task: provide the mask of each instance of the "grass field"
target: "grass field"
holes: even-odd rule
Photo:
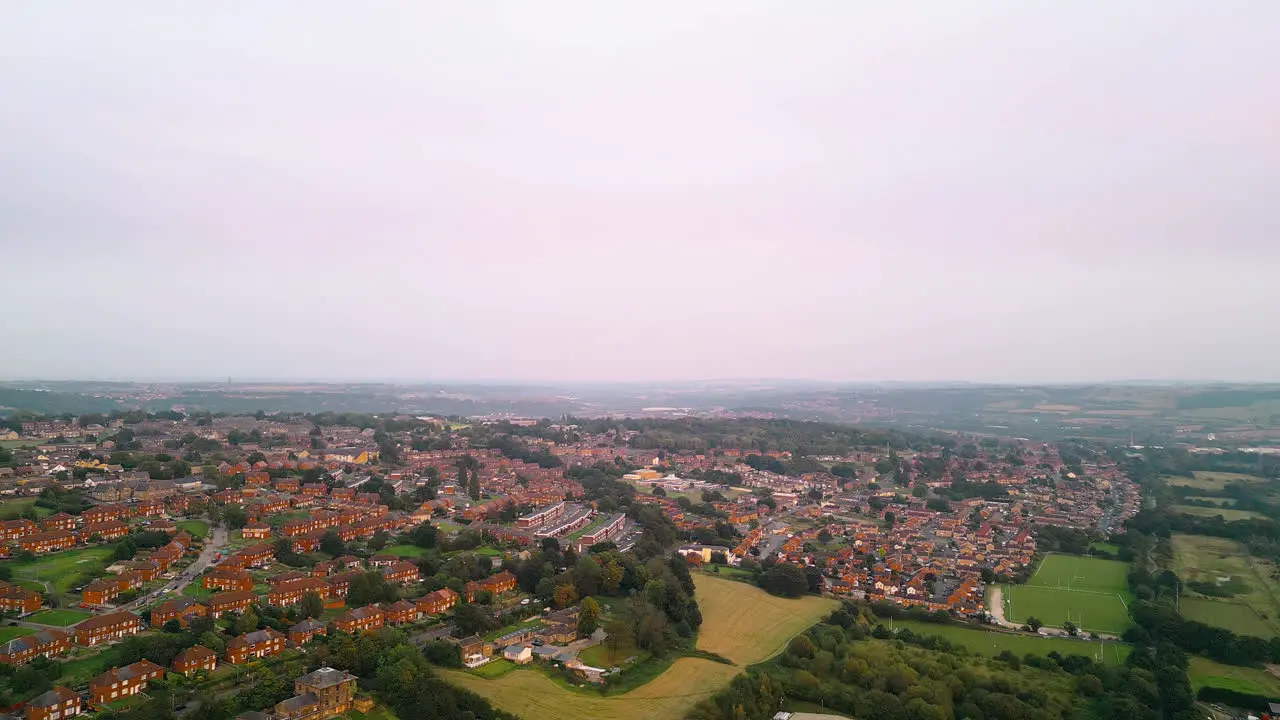
[[[67,550],[40,556],[34,562],[22,563],[13,562],[14,577],[19,579],[48,581],[60,592],[67,592],[72,590],[85,574],[101,575],[110,562],[115,550],[114,544],[75,550]]]
[[[1103,542],[1093,542],[1090,546],[1091,549],[1095,551],[1106,552],[1113,555],[1118,554],[1120,547],[1114,544]]]
[[[59,610],[41,610],[25,619],[29,622],[61,627],[65,627],[76,624],[92,616],[92,613],[76,610],[63,609]]]
[[[1222,491],[1227,484],[1238,483],[1262,483],[1265,479],[1252,475],[1225,472],[1193,471],[1194,478],[1179,476],[1166,476],[1165,480],[1168,485],[1190,487],[1217,492]]]
[[[203,539],[209,534],[209,523],[199,520],[185,520],[176,522],[176,527],[180,530],[185,531],[197,539]]]
[[[646,720],[682,717],[693,705],[721,690],[742,669],[700,658],[680,658],[654,680],[623,694],[607,697],[570,691],[536,670],[519,669],[490,680],[465,671],[440,671],[452,682],[485,696],[497,707],[530,719],[567,720],[589,717],[595,720]],[[784,648],[789,639],[821,619],[838,605],[836,601],[812,596],[799,599],[784,599],[771,596],[755,587],[698,573],[694,578],[697,598],[704,617],[697,641],[698,649],[717,653],[742,666],[762,661]]]
[[[424,548],[413,545],[395,545],[386,547],[377,552],[380,554],[390,554],[406,558],[416,558],[421,557]]]
[[[10,450],[27,447],[36,447],[45,441],[34,439],[21,439],[19,440],[0,440],[0,449]]]
[[[14,639],[32,634],[37,631],[31,628],[14,626],[0,626],[0,644],[6,643]]]
[[[1004,586],[1005,615],[1009,621],[1020,623],[1033,616],[1050,627],[1061,627],[1068,619],[1082,629],[1096,632],[1121,633],[1131,625],[1127,609],[1128,595],[1127,582],[1128,564],[1124,562],[1061,554],[1048,554],[1026,584]]]
[[[1185,505],[1175,505],[1171,508],[1177,513],[1203,517],[1211,517],[1220,516],[1228,522],[1251,519],[1263,519],[1267,517],[1259,512],[1229,508],[1214,508]]]
[[[1221,664],[1195,655],[1189,657],[1188,675],[1194,691],[1204,686],[1216,687],[1273,697],[1280,697],[1280,679],[1265,670]]]
[[[6,520],[17,519],[26,510],[33,509],[38,518],[43,518],[54,513],[51,509],[35,505],[36,497],[29,497],[27,498],[11,499],[0,502],[0,520]]]
[[[1252,634],[1264,637],[1275,636],[1280,630],[1280,603],[1275,582],[1271,580],[1276,567],[1270,562],[1250,556],[1242,545],[1229,539],[1205,536],[1173,534],[1174,572],[1186,582],[1209,583],[1232,589],[1234,596],[1228,600],[1199,598],[1194,592],[1184,588],[1183,613],[1186,617],[1240,632],[1245,628],[1253,628]],[[1268,628],[1264,635],[1262,625]]]
[[[893,623],[895,628],[910,628],[915,634],[941,636],[953,642],[963,645],[972,652],[988,656],[995,656],[1007,650],[1021,657],[1028,654],[1046,655],[1053,650],[1064,656],[1075,654],[1094,657],[1103,652],[1104,663],[1116,665],[1121,664],[1131,651],[1131,646],[1123,643],[1107,643],[1104,647],[1096,642],[1066,638],[1032,636],[985,630],[978,628],[953,625],[941,625],[914,621],[900,620]]]

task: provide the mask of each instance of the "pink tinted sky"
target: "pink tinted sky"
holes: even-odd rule
[[[0,377],[620,380],[779,377],[848,380],[1074,381],[1136,378],[1277,380],[1280,250],[1280,4],[1261,2],[855,2],[460,3],[236,2],[182,4],[142,1],[126,3],[11,2],[0,10],[0,255],[6,274],[0,322]]]

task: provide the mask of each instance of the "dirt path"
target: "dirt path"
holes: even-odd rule
[[[997,625],[1005,627],[1017,627],[1006,619],[1003,604],[1003,588],[999,585],[992,585],[990,592],[990,601],[988,609]]]

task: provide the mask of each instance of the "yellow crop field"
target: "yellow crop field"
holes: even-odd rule
[[[698,649],[716,653],[742,666],[760,662],[783,650],[790,639],[822,619],[838,606],[837,600],[813,596],[791,599],[772,596],[753,586],[708,575],[694,575],[696,595],[703,617],[697,644]]]
[[[624,694],[610,697],[573,692],[556,684],[539,671],[528,669],[516,670],[496,679],[486,679],[463,671],[443,670],[439,672],[452,683],[482,695],[496,707],[525,717],[552,720],[578,720],[582,718],[597,720],[646,720],[683,717],[692,706],[722,689],[740,669],[700,658],[679,658],[673,665],[651,682]]]

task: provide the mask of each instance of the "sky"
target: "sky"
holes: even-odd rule
[[[0,378],[615,381],[781,378],[847,381],[1061,382],[1142,379],[1280,380],[1280,42],[1280,2],[1158,0],[1046,2],[753,2],[333,2],[329,0],[42,2],[0,4]]]

